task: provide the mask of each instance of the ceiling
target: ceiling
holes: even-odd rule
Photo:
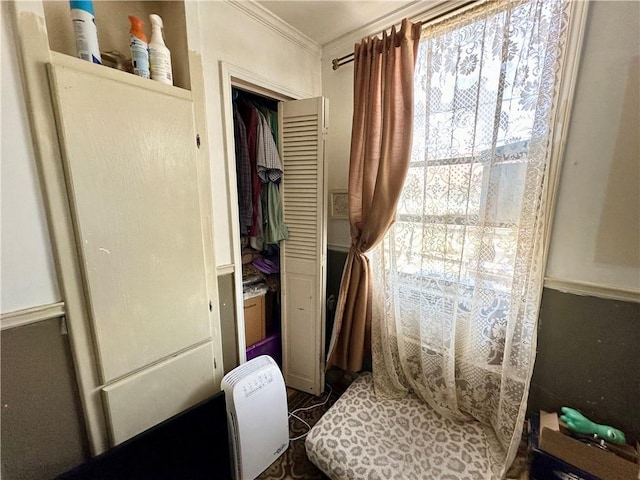
[[[319,1],[309,0],[287,1],[259,1],[258,3],[321,45],[325,44],[359,28],[382,18],[393,12],[416,2],[418,0],[395,0],[391,1],[381,0],[376,1],[362,0],[329,0]]]

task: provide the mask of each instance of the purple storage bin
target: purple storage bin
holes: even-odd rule
[[[246,351],[246,357],[247,361],[252,359],[261,355],[268,355],[272,357],[281,368],[282,366],[282,360],[281,337],[280,333],[276,333],[267,337],[263,340],[248,347]]]

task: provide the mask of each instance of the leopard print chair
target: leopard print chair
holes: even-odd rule
[[[305,449],[310,460],[332,480],[388,479],[407,480],[419,479],[438,480],[479,480],[492,478],[491,465],[486,446],[486,431],[477,424],[457,422],[444,418],[415,396],[411,396],[400,399],[376,399],[371,374],[366,373],[360,376],[311,430],[305,441]]]

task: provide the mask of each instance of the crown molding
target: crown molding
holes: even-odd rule
[[[322,46],[322,58],[324,59],[336,56],[343,56],[353,51],[354,44],[360,42],[363,38],[378,34],[379,33],[401,23],[402,19],[407,18],[413,22],[420,21],[427,21],[452,12],[469,4],[474,2],[467,0],[435,0],[431,1],[419,0],[400,8],[355,30],[341,36],[327,43]]]
[[[256,2],[255,0],[224,0],[226,3],[240,11],[247,16],[257,21],[279,35],[302,48],[311,54],[320,57],[322,52],[322,48],[319,44],[309,37],[283,20],[272,12]]]

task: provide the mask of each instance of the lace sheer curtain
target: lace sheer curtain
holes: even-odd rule
[[[535,353],[537,319],[543,279],[543,240],[546,211],[545,198],[553,121],[571,3],[560,0],[492,1],[422,31],[415,76],[413,149],[410,167],[400,199],[395,223],[371,256],[374,280],[373,327],[372,343],[376,394],[399,396],[412,390],[444,416],[463,421],[477,421],[487,427],[497,477],[513,461],[520,438]]]

